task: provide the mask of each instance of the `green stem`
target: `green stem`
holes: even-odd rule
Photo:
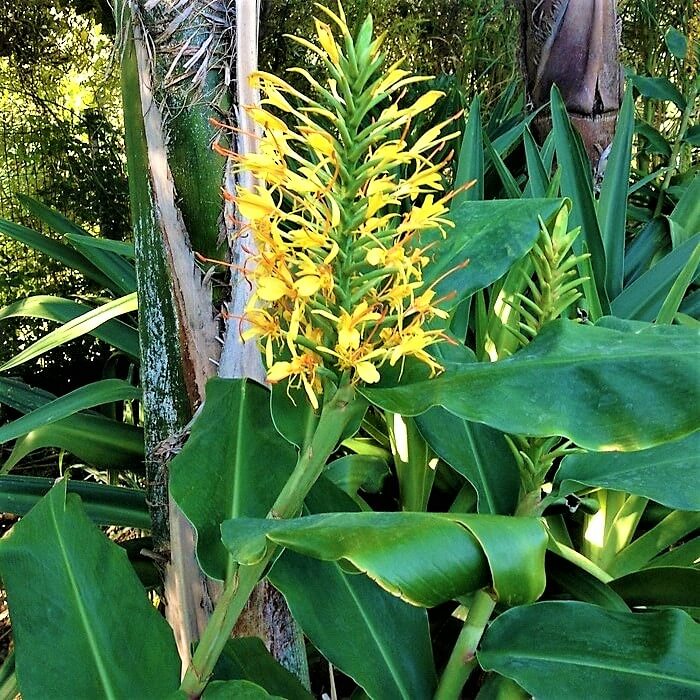
[[[458,700],[461,696],[462,689],[477,663],[476,658],[476,651],[495,606],[495,601],[485,589],[476,592],[463,627],[441,677],[438,687],[434,696],[434,700]]]
[[[303,449],[296,466],[269,512],[268,518],[280,519],[293,517],[299,512],[306,496],[322,472],[328,458],[337,447],[353,413],[352,405],[355,400],[354,386],[344,385],[324,404],[319,422],[310,441]],[[275,548],[270,547],[264,558],[258,563],[248,566],[237,566],[225,584],[223,590],[185,674],[180,688],[190,698],[198,698],[203,691],[225,644],[252,591],[275,554]]]

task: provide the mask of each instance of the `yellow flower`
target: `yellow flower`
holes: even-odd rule
[[[262,132],[257,153],[236,159],[235,169],[251,171],[260,182],[252,190],[238,189],[235,199],[242,217],[246,218],[259,250],[247,275],[256,288],[245,314],[250,327],[243,332],[244,339],[257,338],[264,350],[269,381],[303,389],[315,410],[323,389],[321,378],[371,384],[379,381],[383,364],[395,365],[411,356],[428,365],[434,374],[442,369],[428,351],[430,346],[444,339],[443,331],[427,330],[429,321],[448,317],[423,277],[430,258],[418,241],[422,230],[435,227],[444,235],[451,222],[445,217],[450,196],[443,196],[443,172],[450,159],[431,163],[431,154],[457,135],[446,130],[451,119],[429,129],[413,142],[410,137],[412,120],[433,107],[443,93],[431,89],[406,106],[402,103],[406,86],[426,78],[412,75],[397,64],[382,72],[381,39],[373,39],[371,18],[366,19],[356,39],[351,38],[341,6],[338,13],[320,8],[342,34],[342,42],[335,41],[331,25],[316,20],[316,42],[295,39],[319,57],[319,66],[328,68],[327,80],[319,81],[302,68],[293,70],[310,84],[307,95],[277,77],[260,71],[250,79],[262,93],[262,106],[248,109]],[[370,116],[375,106],[380,115]]]

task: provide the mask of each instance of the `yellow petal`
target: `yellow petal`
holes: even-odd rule
[[[276,206],[271,193],[262,187],[258,186],[256,193],[243,189],[239,189],[236,202],[241,215],[247,219],[258,219],[270,215],[276,211]]]
[[[368,361],[363,361],[358,363],[355,367],[357,374],[365,383],[372,384],[378,382],[380,379],[380,374],[374,365]]]
[[[292,373],[293,369],[291,362],[279,361],[272,365],[267,373],[267,380],[272,383],[278,382],[287,377]]]
[[[434,90],[430,90],[420,97],[409,109],[410,112],[415,115],[428,109],[433,106],[438,99],[444,96],[445,92]]]
[[[281,280],[274,277],[268,276],[257,279],[257,294],[260,299],[271,302],[276,301],[283,297],[288,291],[287,285]]]
[[[376,266],[382,265],[386,257],[386,252],[384,249],[377,247],[370,249],[367,253],[366,258],[366,262],[371,265]]]
[[[320,289],[321,281],[318,276],[308,275],[298,279],[295,283],[295,287],[300,296],[305,297],[309,297],[315,294]]]
[[[339,55],[338,48],[328,25],[315,19],[319,42],[328,55],[333,64],[338,65],[339,59]]]

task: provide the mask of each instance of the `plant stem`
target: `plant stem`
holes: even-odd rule
[[[461,696],[462,689],[473,669],[476,665],[476,649],[482,637],[495,606],[495,601],[485,589],[476,592],[463,627],[441,677],[438,687],[434,696],[434,700],[458,700]]]
[[[353,386],[346,385],[340,387],[323,407],[320,419],[311,439],[301,452],[295,468],[269,512],[267,518],[282,519],[293,517],[299,512],[306,496],[322,472],[328,458],[337,447],[353,414],[352,403],[357,400]],[[251,566],[236,566],[225,584],[222,593],[202,636],[183,679],[180,689],[190,698],[198,698],[203,691],[225,644],[253,589],[275,554],[275,547],[270,547],[261,561]]]

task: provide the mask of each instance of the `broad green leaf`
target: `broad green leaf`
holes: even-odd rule
[[[660,606],[687,607],[687,608],[700,607],[700,570],[689,567],[667,566],[659,566],[628,574],[613,581],[609,584],[629,605],[637,607]]]
[[[13,527],[11,534],[0,542],[0,571],[6,588],[15,637],[17,674],[22,695],[27,700],[51,698],[165,698],[178,688],[180,665],[171,629],[150,602],[121,548],[114,544],[88,520],[76,495],[66,493],[66,482],[63,478],[35,508]]]
[[[20,380],[8,378],[0,377],[0,404],[4,404],[21,413],[27,413],[36,409],[56,399],[55,395],[49,392],[39,388],[29,386]]]
[[[270,695],[268,692],[258,685],[245,680],[237,680],[233,681],[214,681],[209,683],[206,687],[204,692],[201,696],[203,700],[231,700],[234,698],[237,700],[285,700],[284,697]]]
[[[666,32],[664,39],[666,45],[670,53],[676,58],[681,60],[685,58],[687,54],[688,44],[687,38],[679,31],[675,27],[670,27]]]
[[[611,150],[601,188],[598,206],[598,217],[603,244],[605,249],[606,271],[606,288],[609,299],[613,299],[622,292],[626,225],[627,201],[634,128],[634,105],[631,87],[626,90],[618,118]]]
[[[530,700],[531,696],[510,679],[498,674],[492,673],[488,673],[486,678],[477,695],[475,700]]]
[[[24,350],[0,367],[0,372],[13,368],[39,356],[44,353],[67,342],[92,331],[99,326],[118,315],[136,310],[138,305],[136,292],[126,296],[116,299],[77,317],[51,332]]]
[[[669,217],[672,243],[674,248],[680,246],[690,237],[700,232],[700,174],[696,174],[691,183],[689,184]]]
[[[144,446],[143,429],[97,415],[85,414],[75,414],[51,424],[37,428],[17,440],[10,456],[0,470],[0,473],[7,473],[25,456],[36,450],[47,447],[64,449],[88,464],[104,469],[127,469],[138,472],[143,471]]]
[[[700,146],[700,124],[694,124],[696,125],[689,126],[684,135],[683,140],[688,143],[694,146]]]
[[[277,521],[242,518],[225,521],[222,526],[223,540],[238,562],[251,565],[263,558],[269,546],[279,545],[325,561],[344,561],[365,573],[383,588],[414,605],[433,606],[481,588],[490,581],[499,599],[507,605],[537,599],[544,587],[543,559],[548,535],[537,519],[499,516],[408,512],[404,513],[363,512],[316,515],[285,521]]]
[[[591,574],[572,563],[551,552],[546,557],[548,595],[565,593],[567,597],[583,602],[591,603],[612,610],[627,612],[629,608],[621,596],[612,589],[609,583],[604,583]]]
[[[468,363],[448,366],[444,374],[436,378],[391,388],[361,388],[362,393],[373,403],[386,410],[405,415],[417,415],[439,405],[467,420],[481,422],[506,432],[544,437],[559,435],[567,437],[586,449],[606,451],[639,450],[687,435],[697,428],[698,383],[700,379],[700,345],[697,331],[679,326],[643,326],[635,332],[583,325],[567,320],[559,320],[546,325],[534,341],[510,358],[492,363]]]
[[[53,296],[39,295],[22,299],[0,309],[0,320],[13,317],[25,317],[40,318],[65,323],[70,321],[94,309],[86,304]],[[137,329],[117,319],[113,319],[104,323],[91,331],[92,335],[114,347],[123,351],[135,359],[139,359],[139,341]]]
[[[625,254],[625,286],[629,285],[648,270],[654,262],[657,256],[668,251],[670,247],[669,242],[668,223],[666,219],[661,217],[649,220],[641,230],[627,246]]]
[[[465,202],[484,200],[484,160],[483,137],[479,97],[475,96],[471,104],[459,153],[458,166],[454,184],[454,190],[465,186],[472,181],[476,181],[473,186],[456,194],[452,201],[451,206],[453,211]]]
[[[650,124],[642,120],[635,120],[635,132],[641,135],[645,141],[640,146],[642,150],[650,154],[658,154],[668,158],[671,154],[671,146],[667,139],[655,128]]]
[[[700,232],[670,252],[644,273],[627,286],[619,296],[612,301],[611,308],[613,314],[619,317],[647,321],[653,321],[656,317],[679,274],[683,269],[695,248],[700,242]]]
[[[283,594],[295,619],[300,625],[304,633],[326,658],[344,673],[353,678],[371,697],[412,699],[432,696],[435,685],[435,672],[426,611],[408,604],[377,586],[365,577],[347,573],[337,562],[327,562],[299,555],[287,549],[277,561],[269,576],[270,580]],[[341,510],[353,511],[357,508],[350,499],[322,477],[317,482],[306,500],[307,505],[314,513]],[[328,624],[328,620],[336,620],[338,624]]]
[[[420,242],[428,243],[432,240],[440,240],[435,247],[436,261],[424,269],[427,283],[436,283],[436,290],[439,297],[448,296],[445,307],[453,308],[470,295],[494,282],[507,272],[511,265],[525,255],[532,248],[540,233],[539,217],[546,221],[554,217],[563,204],[563,200],[545,199],[525,199],[500,201],[466,202],[452,209],[449,216],[456,226],[447,230],[446,240],[439,239],[434,232],[427,233]]]
[[[339,458],[328,464],[324,472],[324,476],[353,499],[360,489],[374,494],[380,490],[383,482],[390,472],[386,460],[376,456],[356,454],[350,454]]]
[[[100,405],[117,401],[135,400],[141,398],[141,390],[125,381],[117,379],[107,379],[84,386],[50,402],[18,419],[0,426],[0,444],[16,438],[40,427],[45,426],[84,410]]]
[[[520,485],[519,471],[513,455],[502,433],[487,426],[462,419],[439,407],[434,407],[415,419],[421,433],[438,456],[469,481],[478,493],[478,512],[505,515],[513,513],[517,505]]]
[[[197,556],[205,573],[224,581],[232,561],[221,541],[219,527],[222,522],[230,518],[265,516],[270,508],[296,463],[296,450],[275,431],[270,415],[268,390],[253,381],[214,378],[208,382],[204,407],[192,426],[190,437],[181,451],[170,464],[170,488],[172,496],[197,531]]]
[[[14,239],[23,243],[33,249],[45,254],[69,267],[78,271],[99,284],[102,288],[111,289],[111,280],[81,254],[72,248],[48,236],[28,228],[0,218],[0,232]]]
[[[101,525],[117,525],[147,530],[152,528],[144,493],[140,490],[122,487],[115,487],[93,482],[70,480],[67,486],[68,493],[77,493],[81,498],[86,515],[95,523]],[[32,509],[50,490],[55,480],[41,477],[6,475],[0,477],[0,511],[23,516]]]
[[[269,693],[273,693],[289,700],[312,700],[311,694],[304,688],[296,677],[280,665],[269,652],[260,638],[256,637],[241,637],[228,640],[216,665],[213,676],[214,680],[224,681],[247,680],[257,684]]]
[[[620,551],[612,562],[607,568],[609,573],[616,578],[631,573],[644,567],[658,555],[692,533],[700,527],[700,513],[695,512],[673,511],[650,530]]]
[[[483,668],[496,671],[515,680],[532,695],[542,700],[561,700],[564,688],[567,699],[590,698],[592,689],[597,697],[649,699],[695,697],[700,693],[700,658],[696,652],[700,643],[700,630],[688,615],[678,610],[639,614],[611,611],[581,602],[542,602],[509,610],[497,618],[485,632],[477,657]]]
[[[629,77],[634,85],[644,97],[661,100],[672,101],[678,108],[681,112],[685,110],[687,103],[685,98],[675,86],[670,81],[667,77],[653,77],[637,75],[633,75]]]
[[[591,315],[595,319],[608,312],[609,303],[606,290],[606,253],[597,216],[593,194],[591,166],[585,153],[580,137],[571,125],[566,108],[557,87],[553,83],[551,91],[551,106],[552,124],[558,165],[561,176],[561,195],[571,199],[572,205],[569,223],[572,228],[581,227],[583,235],[577,238],[574,244],[574,251],[579,255],[585,250],[591,254],[591,258],[581,263],[579,271],[582,277],[590,277],[584,284],[585,296],[591,307]]]
[[[578,453],[565,457],[556,474],[554,484],[560,495],[573,493],[587,487],[607,488],[646,497],[669,507],[684,510],[700,510],[700,432],[696,432],[680,440],[665,443],[649,449],[635,452]]]

